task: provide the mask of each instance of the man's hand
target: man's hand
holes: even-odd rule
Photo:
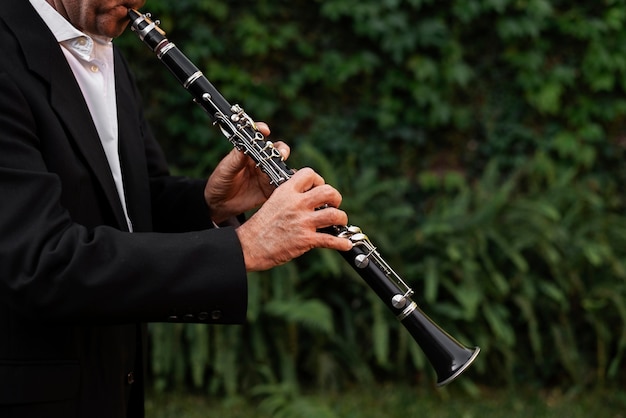
[[[257,207],[264,203],[276,188],[270,182],[268,176],[263,173],[249,157],[234,148],[218,165],[208,180],[205,190],[205,199],[211,211],[211,216],[214,222],[219,223],[229,218],[240,214]],[[284,159],[288,158],[291,149],[284,143],[279,141],[274,143],[274,147],[281,153]],[[266,123],[258,122],[257,126],[260,132],[267,136],[271,133]]]
[[[265,270],[287,262],[316,247],[330,248],[346,252],[352,248],[352,243],[347,239],[320,232],[319,229],[334,225],[347,225],[347,214],[338,209],[342,199],[338,191],[324,182],[323,178],[309,168],[304,168],[295,173],[288,181],[279,186],[266,202],[253,216],[236,230],[242,246],[247,271],[256,271]],[[325,205],[325,209],[316,210]]]

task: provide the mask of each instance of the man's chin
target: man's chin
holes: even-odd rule
[[[130,22],[126,16],[122,18],[108,16],[108,18],[101,21],[97,28],[98,32],[95,34],[101,36],[111,38],[115,38],[119,36],[123,33]]]

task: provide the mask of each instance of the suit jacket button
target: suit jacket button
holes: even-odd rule
[[[127,374],[127,383],[129,384],[133,384],[135,381],[134,373],[132,371]]]

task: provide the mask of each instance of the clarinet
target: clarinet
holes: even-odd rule
[[[433,322],[410,297],[415,293],[392,269],[359,227],[336,225],[322,231],[351,241],[353,249],[339,253],[363,279],[394,314],[418,344],[433,367],[437,375],[437,385],[442,386],[457,378],[475,359],[480,351],[478,347],[471,348],[465,347]],[[160,22],[151,20],[150,13],[144,14],[129,8],[128,15],[131,22],[131,30],[150,48],[184,88],[190,93],[194,101],[206,111],[212,120],[234,147],[249,156],[270,179],[270,183],[276,187],[289,180],[295,171],[286,165],[281,154],[257,128],[253,119],[237,104],[231,105],[192,62],[166,37],[166,33],[159,27]]]

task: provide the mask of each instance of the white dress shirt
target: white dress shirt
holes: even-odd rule
[[[45,0],[28,0],[46,23],[59,43],[79,85],[92,117],[109,164],[129,229],[133,231],[131,221],[128,215],[118,151],[118,131],[117,108],[115,86],[113,49],[112,40],[104,37],[86,34],[75,28]]]

